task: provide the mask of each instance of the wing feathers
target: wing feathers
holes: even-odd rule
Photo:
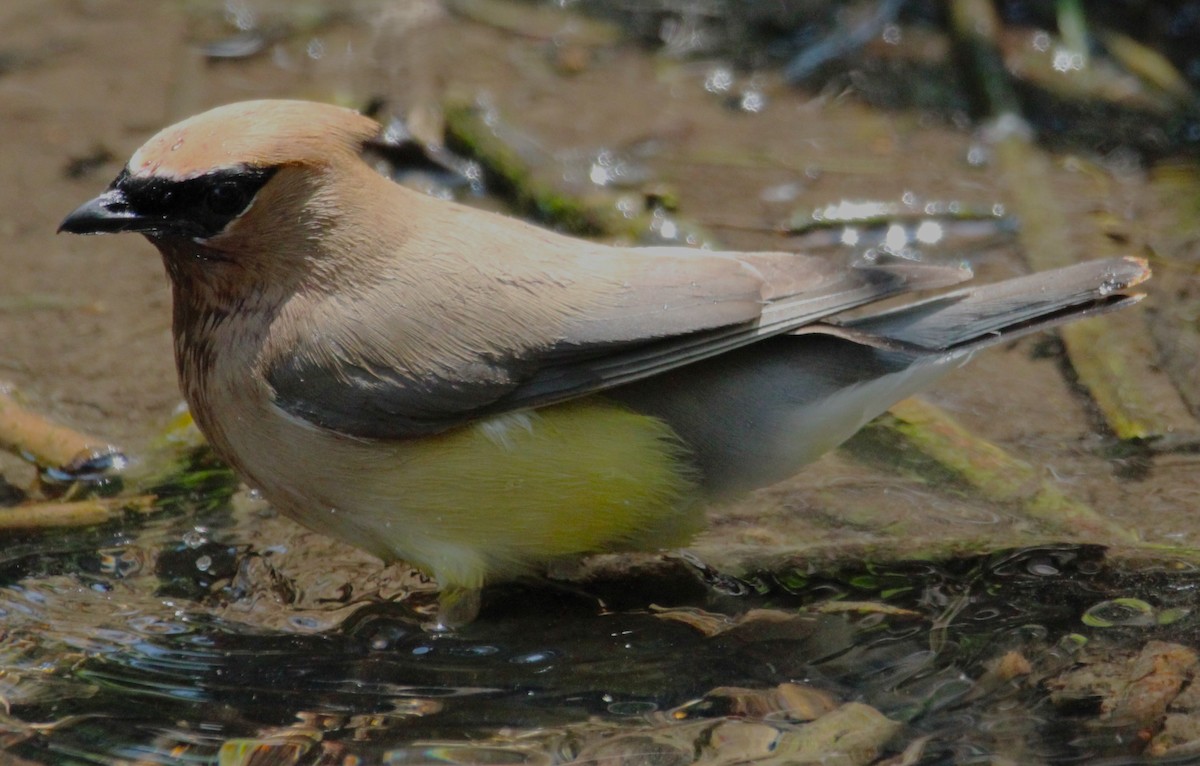
[[[964,270],[929,267],[913,271],[905,264],[895,266],[863,266],[831,272],[825,262],[819,262],[826,271],[808,290],[765,305],[756,320],[705,332],[697,332],[607,353],[591,359],[576,359],[568,366],[550,365],[539,369],[521,387],[506,395],[498,403],[503,410],[539,406],[644,379],[672,369],[713,357],[764,338],[784,333],[824,317],[910,290],[941,286],[959,281],[970,273]]]
[[[904,291],[951,284],[970,276],[965,269],[926,266],[902,260],[847,268],[810,256],[782,253],[718,253],[678,248],[628,250],[563,244],[541,230],[525,241],[529,258],[504,265],[504,279],[489,274],[476,263],[449,265],[457,281],[438,305],[422,307],[420,286],[397,289],[399,279],[381,280],[374,293],[356,304],[300,308],[290,326],[291,339],[265,372],[280,408],[319,426],[361,438],[404,438],[439,432],[486,415],[562,401],[649,377]],[[320,316],[321,334],[305,330],[305,317]],[[459,296],[458,304],[443,300],[448,293]]]

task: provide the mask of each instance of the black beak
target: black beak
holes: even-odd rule
[[[145,216],[135,211],[130,204],[123,190],[118,187],[111,187],[100,195],[77,208],[62,221],[57,231],[79,234],[94,234],[128,232],[150,233],[158,229],[164,224],[161,216]]]

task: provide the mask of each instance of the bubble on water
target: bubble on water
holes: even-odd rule
[[[1029,573],[1039,576],[1057,576],[1061,574],[1061,570],[1050,561],[1046,559],[1032,559],[1027,563],[1026,568]]]
[[[190,549],[194,550],[200,547],[208,541],[207,536],[207,529],[203,527],[197,527],[185,533],[182,537],[182,542]]]
[[[1155,608],[1147,602],[1136,598],[1118,598],[1097,603],[1088,609],[1081,618],[1083,623],[1092,627],[1103,628],[1156,625],[1158,621]]]

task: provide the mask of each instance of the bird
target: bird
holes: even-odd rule
[[[738,252],[667,246],[622,247],[585,240],[405,188],[380,173],[363,157],[381,125],[352,109],[308,101],[267,99],[219,106],[161,130],[138,149],[107,189],[66,216],[58,231],[78,234],[140,232],[158,249],[171,283],[175,362],[184,399],[211,448],[284,515],[390,562],[405,561],[438,582],[437,627],[458,628],[477,617],[483,584],[533,574],[547,566],[599,552],[661,550],[684,545],[704,527],[706,509],[793,475],[896,402],[928,387],[986,347],[1074,319],[1125,307],[1143,297],[1130,289],[1151,276],[1145,261],[1130,257],[1101,259],[979,286],[959,286],[973,275],[967,266],[884,256],[836,259],[793,252]],[[884,299],[925,291],[898,306]]]

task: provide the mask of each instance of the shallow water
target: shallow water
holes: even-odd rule
[[[452,634],[430,634],[405,606],[383,602],[353,603],[335,628],[308,632],[302,620],[281,631],[217,615],[220,599],[169,595],[184,556],[152,569],[110,565],[139,558],[139,549],[112,539],[99,555],[89,546],[10,559],[0,600],[5,629],[0,651],[7,715],[5,743],[12,755],[43,763],[210,763],[258,763],[235,758],[235,751],[257,747],[286,763],[568,762],[624,737],[635,750],[655,742],[677,763],[713,760],[712,728],[736,723],[760,728],[728,745],[747,759],[766,759],[780,741],[801,748],[809,718],[849,701],[868,704],[895,722],[904,743],[922,742],[916,763],[963,763],[986,755],[1060,762],[1131,762],[1139,722],[1098,720],[1099,696],[1056,701],[1046,692],[1088,652],[1108,656],[1157,640],[1192,643],[1200,623],[1194,596],[1200,577],[1194,567],[1131,568],[1106,561],[1099,547],[1049,546],[937,564],[900,562],[817,573],[767,572],[718,589],[702,585],[699,577],[611,582],[575,592],[525,586],[489,589],[480,621]],[[1022,670],[1008,677],[997,669],[1003,658],[1020,655]],[[1153,604],[1135,601],[1130,593],[1154,593]],[[195,563],[205,553],[179,541]],[[829,604],[847,604],[847,611],[821,612]]]

